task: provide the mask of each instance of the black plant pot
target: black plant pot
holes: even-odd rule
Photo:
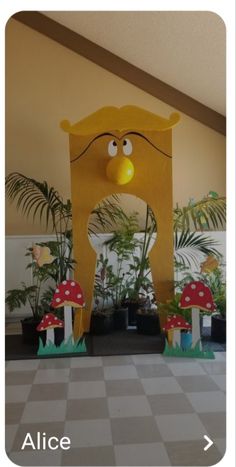
[[[125,308],[114,309],[114,329],[117,330],[123,330],[127,329],[128,321],[128,310],[129,309]]]
[[[140,303],[138,302],[128,302],[128,326],[136,326],[137,323],[136,316],[137,311],[140,307]]]
[[[22,335],[23,343],[29,345],[33,345],[38,346],[39,344],[39,336],[42,340],[43,344],[45,344],[46,340],[46,331],[38,332],[37,329],[36,329],[41,320],[36,320],[33,318],[26,318],[23,320],[21,320],[22,331]]]
[[[226,319],[222,318],[221,315],[214,315],[212,316],[211,325],[211,339],[216,342],[225,343],[226,341]]]
[[[160,322],[159,317],[158,315],[146,314],[137,313],[136,317],[137,321],[137,332],[140,334],[153,335],[157,335],[161,333]]]
[[[113,313],[108,314],[96,313],[97,314],[92,314],[91,319],[90,330],[91,334],[98,335],[111,333],[114,329],[114,322]]]

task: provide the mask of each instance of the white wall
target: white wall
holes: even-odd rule
[[[31,269],[26,270],[26,267],[29,261],[29,257],[25,257],[26,249],[37,243],[56,239],[53,235],[46,235],[42,236],[6,236],[6,291],[13,288],[17,288],[21,282],[25,282],[30,285],[32,284],[32,280]],[[102,252],[109,257],[109,262],[115,266],[115,256],[113,253],[109,253],[104,244],[111,236],[110,234],[91,235],[91,242],[99,255]],[[219,245],[217,247],[218,251],[223,255],[223,260],[225,263],[226,253],[226,232],[209,232],[206,234],[218,241]],[[30,315],[30,310],[27,306],[10,313],[6,307],[6,319],[8,320],[25,317]],[[204,256],[199,255],[199,261],[203,261]],[[136,234],[138,238],[143,236],[141,234]],[[180,279],[179,275],[176,279]]]

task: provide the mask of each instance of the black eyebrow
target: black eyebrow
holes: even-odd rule
[[[147,137],[142,134],[138,132],[132,131],[133,132],[128,132],[124,135],[122,135],[122,139],[123,138],[129,135],[134,135],[139,136],[149,143],[151,146],[164,155],[169,158],[171,158],[173,157],[169,154],[165,152],[151,142]]]
[[[172,157],[170,154],[166,153],[158,147],[151,142],[147,137],[138,132],[132,131],[133,132],[128,132],[120,137],[120,138],[113,134],[108,132],[107,133],[103,133],[93,138],[90,142],[85,148],[80,155],[76,156],[76,158],[70,161],[72,163],[76,161],[81,157],[82,157],[87,150],[95,141],[104,136],[112,136],[112,137],[117,139],[120,140],[127,136],[131,135],[135,135],[140,137],[142,138],[150,144],[151,146],[164,155],[169,158],[173,158]]]
[[[94,142],[100,138],[104,136],[112,136],[114,138],[120,139],[118,138],[114,135],[113,134],[108,132],[109,133],[104,133],[100,134],[93,138],[85,148],[80,155],[76,156],[76,158],[72,160],[71,159],[71,163],[75,162],[76,161],[81,157],[82,157],[87,150],[92,144]]]

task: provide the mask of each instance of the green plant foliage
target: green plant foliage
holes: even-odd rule
[[[206,235],[198,232],[191,232],[188,230],[184,230],[179,233],[175,231],[174,242],[174,252],[175,264],[178,264],[191,267],[191,264],[193,264],[197,267],[199,267],[199,253],[206,255],[213,255],[219,258],[220,254],[215,247],[218,245],[218,242]]]
[[[181,231],[190,230],[193,225],[194,230],[198,230],[202,231],[207,230],[218,230],[219,227],[224,228],[226,220],[226,198],[224,197],[212,196],[211,191],[208,196],[197,202],[191,201],[189,203],[186,207],[179,208],[178,204],[174,210],[174,219],[173,217],[175,231]]]
[[[47,355],[58,355],[76,353],[86,353],[87,351],[85,341],[85,339],[75,342],[74,343],[71,337],[66,342],[64,341],[59,345],[61,346],[57,346],[51,342],[50,342],[44,346],[41,338],[39,338],[39,346],[38,350],[37,355],[42,356]]]
[[[30,216],[31,214],[34,220],[37,214],[39,218],[40,222],[45,222],[46,228],[51,226],[53,232],[57,235],[61,233],[67,238],[67,241],[71,240],[72,205],[70,200],[65,201],[54,187],[50,187],[46,181],[41,182],[17,172],[13,172],[8,175],[5,182],[6,190],[6,194],[10,201],[16,201],[16,205],[17,209],[22,210],[23,215]],[[90,222],[88,229],[89,234],[96,233],[99,228],[105,231],[110,229],[119,222],[125,220],[127,216],[120,205],[119,196],[114,195],[109,199],[103,200],[92,212]]]
[[[180,297],[181,299],[181,293],[176,293],[172,299],[167,301],[166,303],[158,303],[158,311],[163,312],[167,315],[166,316],[180,315],[184,317],[186,321],[190,324],[192,324],[192,320],[191,309],[183,309],[179,307]]]
[[[191,358],[211,359],[215,359],[215,357],[214,352],[209,349],[207,350],[202,350],[201,351],[199,342],[196,344],[194,348],[189,348],[185,350],[182,349],[177,343],[175,347],[169,345],[167,341],[166,340],[165,349],[163,353],[164,356],[172,357]]]
[[[7,292],[6,301],[7,306],[8,304],[9,310],[10,312],[15,311],[13,310],[19,308],[23,305],[26,305],[27,301],[29,301],[32,310],[34,313],[35,307],[35,299],[37,292],[37,286],[33,285],[34,286],[28,286],[28,288],[24,282],[21,283],[21,288],[17,289],[12,289]],[[37,315],[37,313],[35,310],[35,314]]]

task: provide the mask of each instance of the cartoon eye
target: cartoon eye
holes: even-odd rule
[[[114,140],[113,140],[109,142],[108,147],[108,154],[112,157],[116,156],[118,150],[116,141]]]
[[[123,150],[124,154],[128,156],[132,154],[133,147],[131,141],[129,139],[125,139],[123,142]]]

